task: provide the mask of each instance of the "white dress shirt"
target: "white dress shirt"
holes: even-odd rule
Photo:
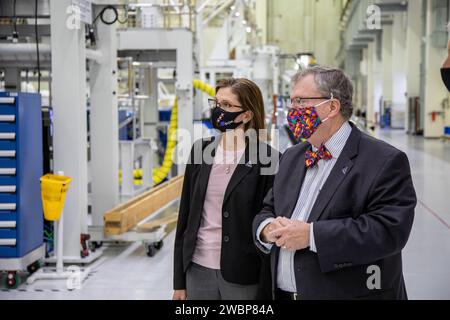
[[[320,160],[317,166],[308,168],[302,185],[298,200],[293,213],[290,219],[307,222],[318,195],[327,180],[343,149],[353,129],[347,121],[342,126],[325,144],[326,148],[331,152],[333,158],[329,160]],[[277,288],[287,292],[298,293],[295,277],[294,258],[295,253],[281,248],[278,260],[277,279]],[[275,219],[271,218],[264,221],[259,227],[257,231],[257,240],[270,252],[273,245],[265,243],[260,239],[260,235],[265,226]],[[314,231],[313,224],[311,224],[310,235],[310,250],[317,253],[314,236]],[[317,148],[313,147],[313,151],[317,151]]]

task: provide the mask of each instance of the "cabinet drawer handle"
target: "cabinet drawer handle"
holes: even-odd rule
[[[0,221],[0,228],[16,228],[16,221]]]
[[[14,133],[0,133],[0,140],[15,140],[16,136],[16,134]]]
[[[15,102],[15,97],[0,97],[0,104],[14,104]]]
[[[15,175],[16,173],[16,169],[14,168],[0,168],[0,175]]]
[[[0,153],[0,157],[8,157],[15,158],[16,154],[16,151],[14,150],[1,150]]]
[[[15,120],[15,115],[0,115],[0,121],[3,122],[14,122]]]
[[[16,204],[14,203],[2,203],[4,204],[0,204],[0,210],[16,210]]]
[[[0,239],[0,246],[15,246],[16,244],[16,239]]]
[[[0,193],[15,193],[16,191],[16,187],[15,185],[11,185],[9,186],[0,186]]]

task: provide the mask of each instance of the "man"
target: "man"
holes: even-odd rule
[[[312,299],[408,299],[403,277],[401,252],[408,240],[413,222],[416,198],[407,157],[404,153],[385,143],[363,133],[351,124],[353,87],[348,77],[339,70],[323,67],[314,67],[298,73],[294,78],[291,99],[292,104],[288,117],[289,125],[298,139],[303,138],[308,141],[288,149],[282,157],[273,188],[265,198],[264,209],[255,217],[253,225],[256,245],[264,252],[271,255],[271,267],[274,298],[287,300]]]

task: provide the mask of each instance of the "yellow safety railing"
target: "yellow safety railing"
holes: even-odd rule
[[[168,134],[168,140],[165,154],[164,158],[163,165],[159,168],[154,169],[153,174],[153,183],[156,185],[162,182],[167,176],[173,164],[173,157],[174,153],[177,143],[177,134],[176,130],[178,129],[178,100],[176,97],[172,112]],[[193,83],[194,90],[195,89],[202,91],[213,97],[215,96],[215,88],[208,84],[194,78]],[[142,176],[142,169],[139,173],[139,169],[135,174],[135,176]]]

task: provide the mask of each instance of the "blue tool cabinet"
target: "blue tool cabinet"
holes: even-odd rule
[[[20,258],[39,247],[43,245],[43,217],[40,190],[40,178],[43,173],[41,99],[39,94],[17,93],[0,92],[0,258]]]

